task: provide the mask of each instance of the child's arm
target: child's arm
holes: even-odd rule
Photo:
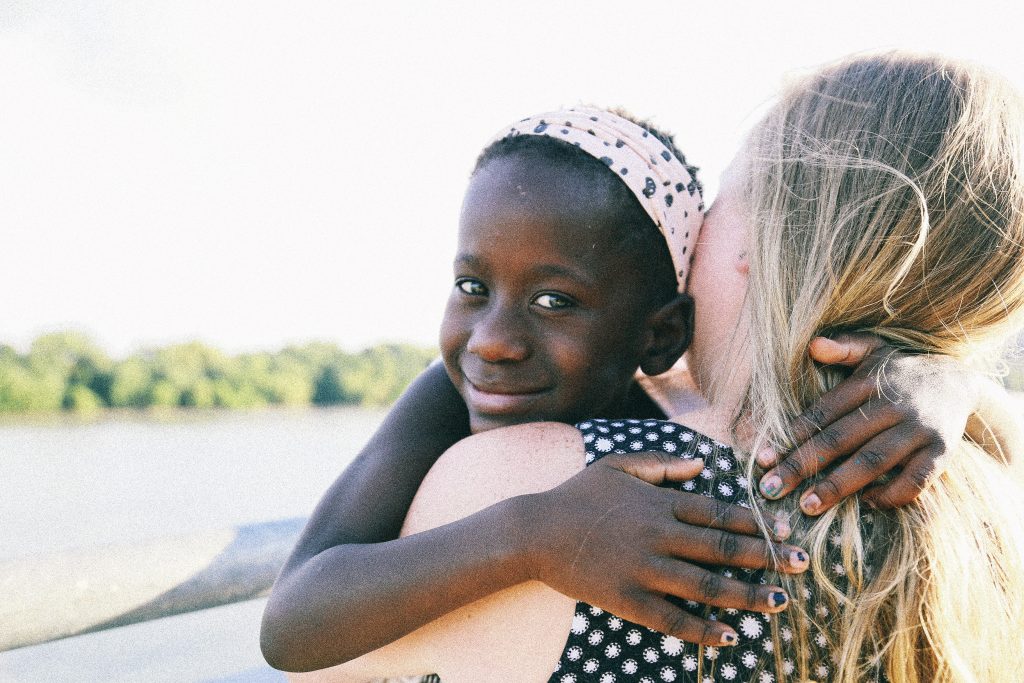
[[[810,347],[811,356],[818,362],[855,368],[851,376],[814,402],[794,423],[797,447],[780,462],[775,454],[761,454],[757,460],[764,466],[779,465],[761,477],[761,491],[772,498],[782,497],[834,460],[848,456],[841,465],[802,494],[801,505],[807,514],[820,514],[847,496],[858,492],[898,466],[902,470],[887,483],[866,489],[861,497],[865,502],[885,509],[910,504],[943,470],[943,458],[965,433],[995,456],[1008,462],[1024,451],[1024,435],[1019,426],[1019,416],[1013,409],[1015,403],[999,385],[963,368],[945,356],[902,353],[870,334],[843,334],[834,339],[816,338]],[[777,475],[782,482],[781,488],[770,478]]]
[[[624,586],[615,602],[595,602],[626,618],[641,612],[651,620],[651,625],[683,639],[721,646],[721,633],[734,631],[726,625],[693,616],[665,599],[665,593],[697,596],[715,590],[711,603],[778,613],[784,605],[771,606],[771,595],[783,589],[766,585],[751,585],[714,574],[683,560],[690,553],[740,566],[763,566],[765,549],[752,512],[701,495],[653,486],[665,480],[684,480],[699,475],[704,463],[661,453],[608,456],[586,468],[581,434],[563,423],[532,423],[479,434],[456,445],[440,458],[421,486],[403,529],[412,540],[460,523],[458,518],[509,504],[513,523],[493,529],[511,538],[511,543],[533,546],[538,561],[523,578],[542,578],[562,593],[529,580],[447,614],[370,654],[301,680],[364,680],[385,675],[436,672],[448,680],[547,680],[570,629],[575,601],[565,595],[631,572],[636,575],[632,584]],[[723,526],[741,532],[737,547],[721,544],[722,536],[708,529],[708,521],[723,515],[730,517]],[[322,638],[323,662],[339,647],[338,638]],[[558,525],[547,521],[568,502],[581,503],[561,513]],[[453,576],[442,590],[459,590]],[[794,549],[776,543],[775,550],[785,555]],[[321,638],[323,634],[312,632],[318,625],[310,627],[306,637]],[[472,553],[473,546],[456,549],[458,554]],[[582,499],[570,492],[565,489],[583,489]],[[509,442],[523,446],[521,453],[509,448]],[[559,554],[542,553],[544,548],[559,549]],[[655,547],[657,562],[646,556]],[[593,573],[594,581],[582,580]]]
[[[261,643],[269,663],[284,670],[311,670],[344,661],[381,646],[454,609],[503,588],[534,578],[542,560],[551,573],[543,578],[554,586],[605,604],[619,600],[640,573],[656,579],[666,573],[660,553],[666,538],[682,538],[699,523],[696,536],[708,542],[694,542],[681,553],[692,561],[767,566],[770,550],[743,508],[728,506],[707,510],[675,511],[663,497],[637,500],[629,510],[632,519],[663,520],[667,535],[638,538],[621,555],[640,559],[580,578],[572,570],[570,522],[597,520],[594,532],[614,536],[625,530],[619,518],[606,516],[605,502],[628,496],[645,483],[620,471],[618,477],[606,467],[592,469],[575,485],[543,497],[545,509],[524,508],[522,499],[506,500],[461,520],[421,534],[393,540],[418,486],[439,452],[465,428],[465,410],[441,368],[431,368],[412,385],[353,465],[328,491],[314,513],[276,583],[264,614]],[[769,594],[759,585],[730,590],[712,584],[681,586],[680,596],[716,605],[743,607],[754,597],[761,612],[771,610]],[[664,627],[664,606],[637,605],[633,609],[635,619]],[[798,549],[776,545],[777,556],[788,557]],[[503,447],[511,453],[523,445],[505,440]],[[663,585],[678,583],[670,576],[663,576]],[[717,598],[705,593],[712,589],[723,590]],[[525,543],[526,539],[550,539],[545,543]],[[563,426],[578,441],[577,431]]]
[[[430,368],[407,391],[359,457],[324,496],[278,580],[265,615],[262,638],[268,659],[281,668],[310,668],[348,659],[381,645],[458,606],[514,583],[535,568],[542,557],[553,567],[559,549],[517,548],[506,531],[515,511],[507,503],[484,511],[446,529],[394,542],[409,505],[423,477],[443,450],[469,432],[465,407],[440,365]],[[574,597],[588,596],[592,602],[608,604],[619,598],[632,579],[643,568],[635,562],[633,567],[606,570],[599,585],[574,587]],[[834,425],[848,453],[857,451],[876,434],[845,421]],[[851,392],[860,397],[845,412],[871,407],[871,395],[859,395],[857,373],[821,399],[836,394],[835,404],[847,401]],[[554,510],[542,535],[555,538],[569,511],[584,509],[585,502],[566,500],[563,508]],[[663,615],[637,612],[635,620],[654,626]],[[931,427],[904,417],[916,439]],[[604,493],[615,497],[625,484],[620,482]],[[711,562],[696,550],[690,560]],[[867,363],[858,373],[871,370],[875,364]],[[639,546],[633,550],[640,556],[647,551]],[[700,602],[714,602],[702,596],[695,597]],[[949,399],[964,402],[956,393]],[[471,545],[475,553],[462,552]],[[588,486],[599,485],[590,477]],[[526,555],[510,558],[516,551]]]

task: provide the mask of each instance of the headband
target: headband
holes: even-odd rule
[[[698,185],[685,166],[661,141],[637,124],[606,110],[577,107],[525,118],[506,128],[493,139],[492,143],[520,135],[546,136],[567,141],[609,166],[632,192],[664,237],[670,252],[680,293],[685,292],[690,259],[702,221],[704,206]]]

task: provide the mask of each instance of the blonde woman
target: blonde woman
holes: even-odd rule
[[[815,335],[865,331],[910,352],[948,355],[968,364],[984,365],[1016,329],[1024,306],[1024,113],[1019,96],[997,78],[976,67],[935,57],[895,53],[847,59],[793,83],[754,131],[727,173],[703,228],[690,279],[697,317],[689,368],[707,402],[667,423],[655,420],[525,425],[479,434],[447,451],[423,482],[403,533],[435,527],[516,495],[526,515],[561,486],[578,486],[586,458],[600,467],[629,456],[608,456],[600,439],[652,434],[676,451],[662,460],[667,477],[691,476],[689,489],[729,501],[742,497],[768,520],[781,512],[793,527],[789,541],[809,550],[812,571],[802,575],[746,570],[745,580],[785,586],[791,603],[777,615],[688,604],[691,612],[732,626],[741,636],[733,647],[697,646],[636,626],[593,606],[576,602],[537,582],[521,584],[462,608],[377,651],[311,677],[353,681],[390,673],[439,672],[443,681],[821,681],[1024,681],[1024,530],[1021,523],[1022,487],[1015,474],[965,439],[950,457],[945,473],[911,505],[895,510],[869,510],[854,496],[821,513],[809,493],[818,476],[803,485],[808,494],[765,504],[753,487],[774,498],[791,489],[792,473],[760,470],[749,453],[784,449],[802,437],[790,427],[792,419],[838,379],[838,372],[812,364],[805,350]],[[600,558],[613,558],[621,539],[589,534],[584,523],[577,540],[575,572],[600,572]],[[615,517],[627,503],[620,497],[603,514]],[[625,537],[654,531],[628,528]],[[721,569],[723,578],[745,570]]]

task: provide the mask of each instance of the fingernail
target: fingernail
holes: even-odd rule
[[[768,599],[769,605],[774,608],[785,605],[788,601],[788,596],[780,590],[771,592]]]
[[[817,337],[810,342],[817,347],[818,353],[831,353],[836,354],[842,351],[842,345],[835,341],[826,337]]]
[[[781,518],[777,518],[773,525],[773,532],[777,540],[782,540],[788,538],[792,531],[791,527],[787,519]]]
[[[832,350],[839,350],[842,346],[837,342],[827,337],[817,337],[821,340],[819,343],[824,345]]]
[[[803,511],[808,514],[817,514],[821,505],[820,497],[813,493],[808,493],[801,498],[800,505]]]
[[[802,569],[807,567],[809,559],[806,553],[801,550],[795,550],[790,553],[789,559],[791,567],[799,569]]]
[[[736,643],[738,638],[737,634],[731,631],[727,631],[722,634],[721,639],[721,645],[732,645]]]
[[[759,465],[764,468],[768,468],[775,464],[777,456],[773,449],[765,447],[756,456],[756,460]]]
[[[778,475],[771,474],[773,475],[767,475],[761,479],[759,486],[761,492],[765,497],[775,499],[781,492],[784,484]]]

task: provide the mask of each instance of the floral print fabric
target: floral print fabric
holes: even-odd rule
[[[779,679],[776,652],[780,654],[785,679],[794,680],[797,667],[793,626],[783,617],[734,609],[711,608],[693,601],[675,600],[680,606],[699,616],[728,623],[740,635],[736,646],[718,648],[692,644],[625,620],[583,602],[577,603],[569,637],[549,683],[706,683],[750,681],[758,683],[776,683]],[[706,465],[697,478],[670,486],[750,508],[747,496],[748,481],[730,447],[678,424],[659,420],[590,420],[576,425],[583,435],[588,465],[608,454],[659,450],[685,458],[702,457]],[[808,634],[812,642],[808,662],[813,680],[828,681],[833,667],[826,636],[811,626]],[[715,568],[720,574],[750,583],[766,583],[763,570]],[[828,569],[840,580],[843,568],[839,561]],[[827,609],[820,605],[817,616],[827,623]],[[813,599],[810,588],[803,588],[805,598]]]

